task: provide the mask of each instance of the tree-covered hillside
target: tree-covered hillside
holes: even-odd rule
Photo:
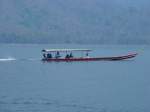
[[[149,8],[150,0],[0,0],[0,43],[74,43],[97,44],[150,44],[150,6]]]

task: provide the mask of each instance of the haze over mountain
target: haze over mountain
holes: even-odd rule
[[[0,43],[74,43],[97,44],[150,44],[150,10],[149,3],[150,5],[150,0],[0,0]]]

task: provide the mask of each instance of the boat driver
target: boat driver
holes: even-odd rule
[[[46,54],[44,53],[43,52],[43,57],[46,58]]]

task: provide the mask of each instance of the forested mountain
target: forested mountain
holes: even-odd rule
[[[0,43],[66,43],[101,44],[150,44],[150,6],[149,8],[150,0],[0,0]]]

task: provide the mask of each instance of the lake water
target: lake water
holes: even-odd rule
[[[1,44],[0,47],[0,112],[150,112],[150,53],[149,46],[115,46],[111,45],[109,46],[101,45],[103,46],[95,45],[29,45]],[[53,62],[45,63],[41,61],[42,56],[40,51],[44,48],[89,48],[95,50],[89,55],[98,56],[112,56],[126,54],[134,51],[140,53],[136,58],[124,61],[107,61],[85,62]]]

